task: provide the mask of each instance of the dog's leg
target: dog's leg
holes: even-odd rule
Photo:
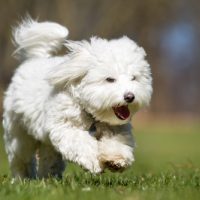
[[[99,158],[102,164],[105,168],[107,167],[111,170],[113,171],[122,170],[126,168],[131,165],[134,160],[133,153],[133,147],[129,146],[130,145],[125,144],[121,141],[121,137],[113,136],[114,137],[109,137],[103,136],[99,142]]]
[[[4,135],[6,150],[8,155],[8,159],[11,170],[13,177],[18,178],[35,178],[36,176],[35,155],[34,155],[36,147],[36,142],[31,136],[27,135],[26,131],[25,131],[20,127],[19,127],[17,123],[13,122],[13,123],[9,130],[5,130],[5,135]]]
[[[99,141],[99,158],[102,164],[105,168],[107,167],[111,170],[115,171],[116,170],[122,170],[126,168],[131,165],[134,160],[133,154],[134,142],[134,141],[131,130],[131,126],[127,124],[128,125],[116,126],[109,126],[105,124],[101,123],[100,122],[97,126],[97,133],[99,132],[101,135]]]
[[[86,169],[93,173],[98,173],[102,171],[98,158],[98,141],[93,137],[89,134],[89,132],[74,128],[70,128],[65,125],[55,125],[50,134],[50,139],[53,145],[57,151],[61,153],[64,159],[77,163]]]
[[[39,147],[38,158],[39,162],[38,171],[38,177],[41,178],[54,177],[58,178],[62,178],[62,174],[65,168],[65,164],[60,153],[56,152],[54,148],[53,147],[49,145],[41,144],[40,149]]]

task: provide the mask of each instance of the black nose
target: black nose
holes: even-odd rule
[[[133,101],[135,98],[134,94],[130,92],[126,93],[124,96],[124,100],[128,103],[134,102]]]

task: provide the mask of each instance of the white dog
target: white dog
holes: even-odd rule
[[[152,81],[150,67],[146,60],[144,50],[126,36],[118,39],[109,40],[93,37],[89,41],[74,41],[66,40],[68,29],[56,23],[48,22],[40,23],[31,19],[22,22],[14,31],[14,41],[17,46],[15,53],[24,61],[17,70],[5,95],[3,120],[5,145],[11,170],[14,177],[46,177],[51,175],[60,177],[65,167],[63,160],[73,161],[93,173],[100,173],[107,167],[111,169],[124,169],[134,161],[133,154],[134,142],[129,122],[133,114],[141,108],[149,104],[152,92]],[[70,51],[67,55],[54,57],[53,53],[63,45]],[[39,156],[39,163],[36,167],[36,149]],[[96,130],[91,129],[96,126]]]

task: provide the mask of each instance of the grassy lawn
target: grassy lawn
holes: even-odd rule
[[[135,135],[137,146],[135,153],[136,161],[132,167],[122,173],[115,173],[107,172],[101,175],[94,176],[84,171],[73,164],[69,164],[64,176],[63,180],[59,181],[55,179],[13,182],[10,177],[2,140],[0,144],[0,200],[25,200],[23,199],[31,200],[41,200],[46,199],[51,200],[56,199],[60,200],[65,199],[112,199],[139,200],[144,199],[151,200],[160,200],[176,199],[187,200],[200,199],[200,124],[196,123],[155,123],[157,122],[144,125],[135,125]]]

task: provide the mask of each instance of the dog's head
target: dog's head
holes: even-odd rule
[[[108,41],[108,40],[93,37],[90,42],[85,41],[77,42],[68,41],[66,45],[71,52],[65,62],[60,66],[58,66],[57,70],[51,78],[51,82],[58,87],[65,87],[70,88],[71,93],[78,101],[84,110],[92,115],[96,120],[108,123],[112,125],[118,125],[127,123],[131,118],[133,114],[141,108],[149,104],[152,92],[152,84],[151,71],[148,63],[145,59],[146,54],[142,47],[138,47],[136,43],[127,37],[121,37],[123,38]]]

